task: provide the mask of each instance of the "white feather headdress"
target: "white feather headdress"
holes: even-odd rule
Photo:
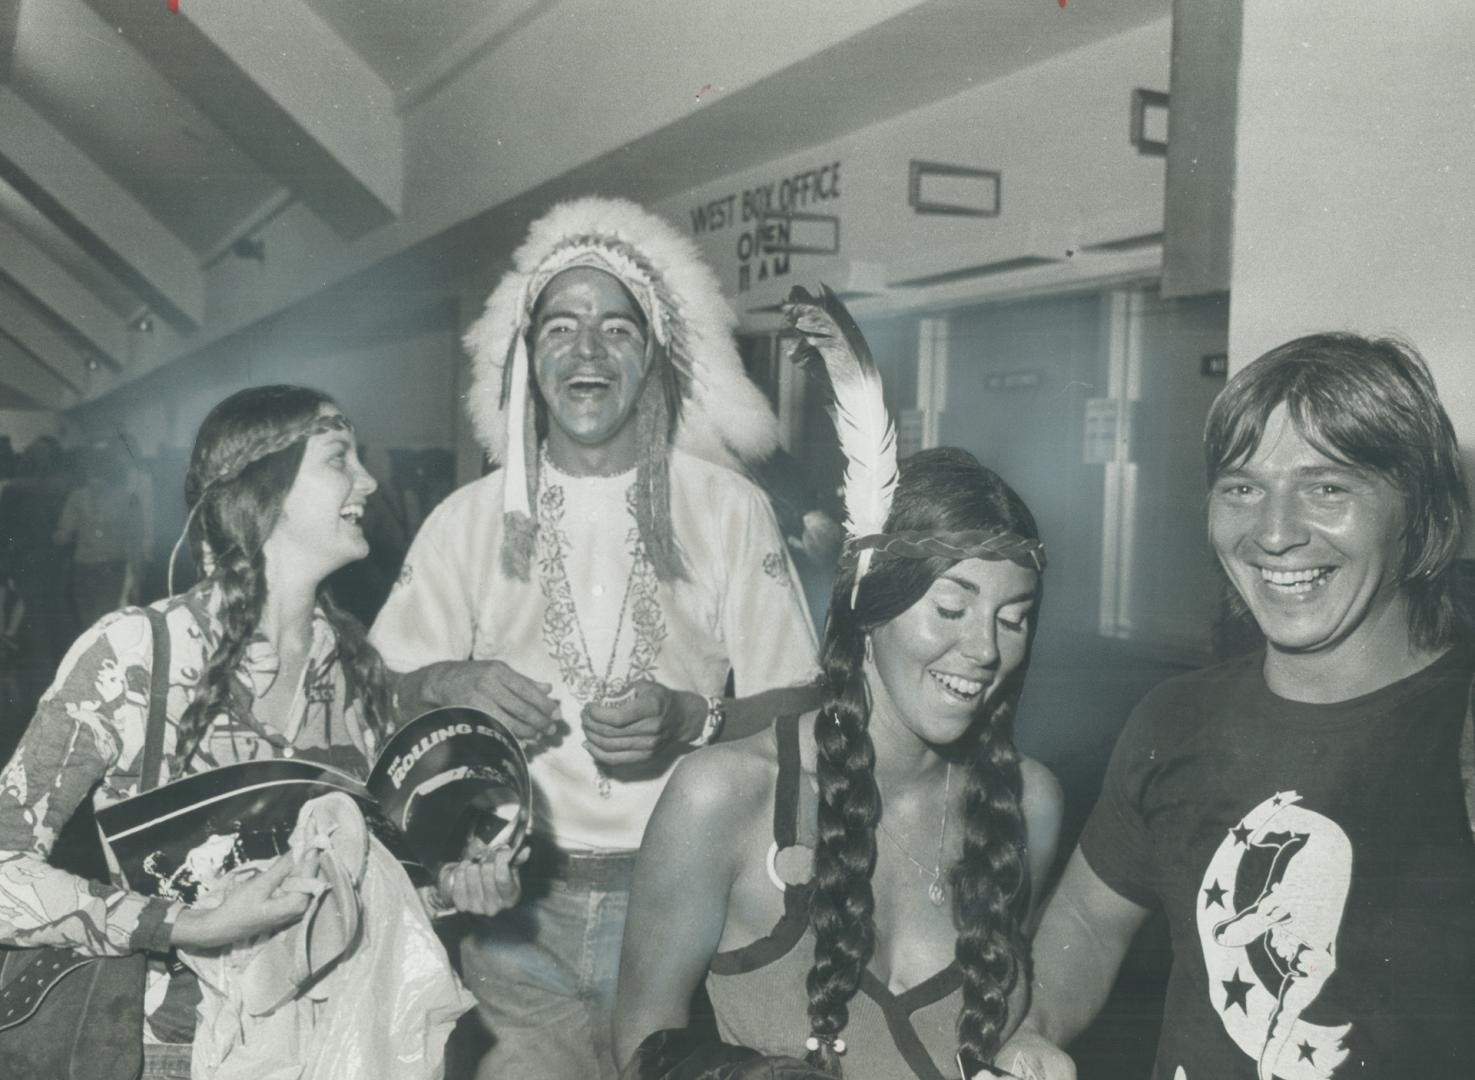
[[[467,409],[488,458],[505,466],[502,567],[510,576],[527,579],[536,538],[535,494],[540,479],[534,430],[527,332],[538,296],[553,275],[575,266],[592,266],[620,279],[643,310],[654,342],[674,373],[681,404],[673,439],[679,446],[727,468],[764,459],[777,445],[777,422],[764,396],[746,376],[732,336],[735,320],[716,279],[693,243],[660,218],[627,200],[587,197],[558,205],[532,225],[526,240],[514,255],[514,265],[490,295],[483,315],[467,332],[464,342],[472,354],[472,383]],[[636,409],[640,446],[636,487],[636,521],[658,576],[668,581],[685,575],[679,549],[671,527],[667,465],[669,404],[650,377]]]
[[[508,409],[502,400],[503,372],[513,354],[514,341],[525,333],[537,293],[571,250],[597,248],[637,257],[625,263],[641,274],[618,274],[643,306],[652,300],[659,310],[646,312],[654,333],[666,346],[683,382],[684,399],[676,444],[700,457],[727,466],[764,460],[778,445],[777,421],[764,395],[746,376],[732,336],[735,319],[716,278],[693,243],[664,220],[627,200],[585,196],[556,206],[531,226],[527,238],[514,255],[514,265],[491,293],[483,313],[463,339],[472,357],[472,384],[467,406],[478,439],[491,461],[508,463]]]
[[[884,403],[880,374],[858,326],[834,293],[822,284],[820,298],[814,298],[800,286],[793,287],[785,307],[787,322],[803,338],[796,359],[807,366],[823,368],[833,396],[829,408],[846,462],[844,478],[845,531],[851,541],[884,532],[898,478],[896,431]],[[851,604],[872,560],[874,550],[867,548],[859,553]]]
[[[1042,573],[1046,566],[1045,547],[1036,535],[1020,535],[1003,526],[956,531],[934,530],[885,531],[899,478],[895,429],[884,405],[880,375],[861,332],[841,301],[824,285],[817,299],[796,285],[784,306],[787,323],[802,339],[795,358],[804,366],[823,372],[833,394],[829,409],[846,463],[844,491],[846,541],[844,558],[855,560],[855,575],[849,602],[854,609],[862,581],[878,553],[888,557],[1009,560]]]

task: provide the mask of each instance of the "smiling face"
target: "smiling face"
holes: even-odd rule
[[[532,359],[536,381],[549,414],[549,448],[557,463],[568,455],[579,456],[581,448],[616,452],[619,462],[601,461],[601,466],[635,464],[635,411],[648,365],[645,316],[622,284],[608,273],[589,267],[574,267],[553,277],[538,298],[532,344]]]
[[[926,743],[945,746],[962,737],[977,716],[981,705],[990,701],[1026,659],[1038,585],[1038,573],[1008,561],[973,558],[959,562],[932,583],[926,594],[898,617],[872,630],[873,660],[866,666],[873,699],[873,728],[895,722]]]
[[[1218,558],[1268,640],[1267,669],[1278,656],[1348,656],[1367,669],[1409,655],[1406,601],[1398,586],[1404,523],[1404,499],[1383,476],[1327,458],[1298,431],[1282,404],[1269,415],[1260,444],[1243,464],[1218,476],[1210,496],[1209,533]]]
[[[368,554],[369,547],[361,526],[366,498],[376,490],[377,483],[360,462],[352,429],[330,430],[310,436],[304,444],[302,461],[264,546],[269,566],[316,580]],[[342,416],[335,406],[324,405],[321,416]]]

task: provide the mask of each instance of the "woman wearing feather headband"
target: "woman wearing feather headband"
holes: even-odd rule
[[[1013,714],[1029,653],[1045,555],[1031,514],[1010,487],[962,450],[922,451],[896,469],[893,430],[881,403],[879,379],[849,314],[828,293],[820,304],[796,289],[788,317],[828,373],[845,456],[848,541],[834,589],[822,655],[827,694],[818,713],[780,719],[772,731],[696,755],[679,766],[650,824],[639,858],[623,963],[616,1033],[629,1076],[745,1075],[743,1068],[805,1068],[812,1074],[877,1079],[994,1076],[988,1063],[1022,1011],[1033,889],[1052,861],[1062,806],[1059,786],[1046,768],[1021,756],[1013,745]],[[686,1032],[689,995],[705,977],[725,1047],[701,1046]]]
[[[376,483],[359,462],[353,427],[325,393],[279,384],[240,390],[215,407],[199,428],[184,485],[189,513],[184,534],[205,577],[192,588],[145,608],[129,607],[104,617],[73,644],[0,780],[0,953],[42,969],[64,948],[92,958],[137,955],[129,988],[127,966],[96,984],[118,1024],[84,1031],[90,1060],[123,1071],[142,1054],[145,1080],[189,1075],[201,989],[194,974],[164,963],[171,946],[205,951],[246,941],[303,918],[309,897],[285,879],[313,876],[316,856],[284,857],[212,908],[127,890],[117,881],[91,880],[52,863],[59,833],[86,800],[102,808],[157,784],[239,762],[296,757],[364,776],[394,718],[384,667],[355,620],[338,609],[321,585],[329,574],[368,552],[359,519]],[[447,865],[425,899],[432,908],[492,915],[516,902],[521,887],[513,853],[505,850],[481,865],[467,860]],[[0,1075],[61,1075],[16,1063],[18,1052],[0,1031]],[[132,1013],[138,1026],[127,1032],[123,1020]]]

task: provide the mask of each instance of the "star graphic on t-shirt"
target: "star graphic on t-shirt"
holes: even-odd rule
[[[1298,1046],[1299,1055],[1298,1060],[1302,1060],[1310,1062],[1314,1065],[1314,1059],[1315,1047],[1304,1041]]]
[[[1246,845],[1252,831],[1242,823],[1230,831],[1235,838],[1236,844]]]
[[[1233,1005],[1238,1005],[1242,1011],[1247,1013],[1247,994],[1254,984],[1241,979],[1237,966],[1232,980],[1222,980],[1221,984],[1226,992],[1226,999],[1222,1009],[1227,1012]]]
[[[1205,907],[1216,905],[1223,907],[1223,899],[1226,893],[1225,889],[1221,887],[1216,879],[1210,887],[1204,890],[1205,898]]]

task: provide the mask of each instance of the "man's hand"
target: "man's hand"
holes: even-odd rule
[[[484,860],[471,858],[442,866],[436,878],[436,889],[442,902],[462,912],[485,916],[495,915],[515,905],[519,901],[521,889],[519,867],[527,861],[531,849],[525,847],[515,853],[509,848],[502,846],[492,850]]]
[[[1077,1074],[1073,1061],[1065,1052],[1032,1029],[1021,1027],[1001,1046],[994,1059],[996,1065],[1022,1080],[1076,1080]]]
[[[634,682],[626,694],[610,704],[591,703],[584,708],[582,715],[585,744],[594,760],[605,765],[627,765],[645,762],[671,743],[689,743],[700,735],[706,715],[706,699],[694,693],[672,690],[650,679]]]
[[[318,881],[318,852],[308,851],[298,857],[290,853],[280,856],[263,871],[230,891],[218,906],[210,908],[187,908],[180,913],[171,932],[171,944],[192,949],[229,945],[294,923],[306,912],[313,892],[311,881]]]
[[[424,705],[470,707],[481,709],[503,723],[524,745],[552,741],[558,734],[561,717],[558,703],[550,697],[552,685],[531,680],[501,661],[460,661],[432,664],[413,673],[401,685],[402,701],[408,691],[410,698],[417,696]]]

